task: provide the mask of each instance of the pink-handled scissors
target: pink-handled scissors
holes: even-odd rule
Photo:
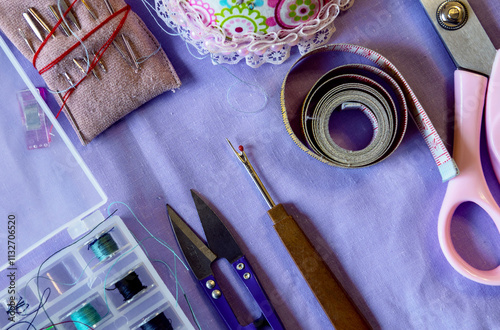
[[[455,72],[455,130],[453,155],[461,174],[450,181],[444,198],[438,221],[438,237],[443,252],[449,263],[462,275],[476,282],[491,285],[500,285],[500,266],[490,270],[479,270],[467,263],[456,251],[451,238],[451,221],[457,207],[464,202],[474,202],[488,213],[500,232],[500,210],[488,187],[483,173],[480,156],[480,137],[483,108],[486,112],[487,141],[491,160],[497,177],[500,182],[500,50],[497,52],[467,1],[422,0],[420,0],[458,68]]]

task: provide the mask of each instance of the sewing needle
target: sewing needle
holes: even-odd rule
[[[30,15],[26,12],[24,12],[23,15],[24,18],[38,39],[42,42],[44,41],[44,37],[43,39],[41,32],[36,25],[33,20],[32,20]]]
[[[24,39],[25,43],[26,43],[33,54],[34,55],[36,53],[34,49],[24,33],[19,27],[18,30],[18,31],[22,38]]]
[[[35,9],[31,7],[27,9],[33,17],[42,27],[47,33],[51,33],[51,29],[42,18],[35,10]],[[55,34],[53,32],[52,37],[55,38],[56,38]]]

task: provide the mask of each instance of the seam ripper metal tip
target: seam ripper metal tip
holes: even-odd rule
[[[243,164],[261,193],[269,207],[272,208],[276,205],[272,199],[270,195],[260,179],[249,161],[247,156],[244,150],[243,146],[239,146],[240,153],[236,150],[228,139],[226,139],[232,149],[238,158]]]

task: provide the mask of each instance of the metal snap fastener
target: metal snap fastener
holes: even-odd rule
[[[459,1],[449,1],[449,0],[442,3],[438,8],[436,14],[437,20],[440,26],[448,30],[454,30],[458,29],[462,27],[466,24],[468,17],[467,9],[464,4]]]

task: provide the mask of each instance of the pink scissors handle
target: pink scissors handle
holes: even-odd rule
[[[457,207],[464,202],[474,202],[489,214],[500,231],[500,209],[493,198],[486,183],[482,169],[480,157],[480,138],[482,115],[488,81],[486,77],[466,71],[458,70],[455,73],[455,121],[454,158],[460,170],[460,175],[450,181],[444,198],[438,221],[438,235],[440,244],[444,254],[450,264],[462,275],[476,282],[491,285],[500,285],[500,266],[490,270],[479,270],[468,264],[457,252],[452,242],[450,228],[453,215]]]
[[[494,62],[489,82],[485,113],[486,123],[486,130],[489,152],[493,168],[495,172],[498,181],[500,182],[500,50],[497,50],[497,53]]]

